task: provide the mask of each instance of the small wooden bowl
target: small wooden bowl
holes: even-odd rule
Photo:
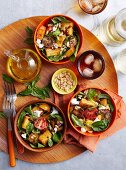
[[[72,127],[79,133],[86,136],[98,136],[109,130],[110,128],[113,124],[115,120],[117,112],[116,110],[116,106],[112,97],[104,90],[98,88],[92,87],[87,87],[89,88],[85,88],[75,93],[71,99],[68,105],[67,113],[68,115],[68,119]],[[110,98],[114,108],[114,110],[112,114],[112,118],[110,123],[108,127],[104,131],[98,132],[91,132],[93,133],[86,132],[84,133],[77,129],[73,124],[70,117],[70,111],[69,113],[72,98],[73,98],[79,93],[82,91],[92,88],[100,91],[107,94],[107,96],[108,94]]]
[[[66,132],[66,119],[64,114],[60,108],[53,103],[48,101],[38,100],[30,102],[29,102],[24,105],[18,112],[16,115],[14,123],[14,128],[15,134],[20,143],[26,148],[31,151],[37,152],[41,152],[48,151],[58,146],[62,141]],[[30,145],[26,142],[25,142],[18,131],[17,122],[20,114],[23,110],[23,109],[29,105],[33,104],[37,104],[35,103],[46,103],[51,105],[55,107],[59,111],[63,118],[64,124],[64,130],[62,136],[62,138],[59,143],[55,144],[51,147],[39,148],[35,148],[35,149],[30,147]]]
[[[95,12],[89,11],[85,9],[84,11],[84,7],[83,9],[80,3],[80,0],[78,0],[78,3],[80,7],[85,13],[93,15],[101,13],[106,7],[108,2],[108,0],[105,0],[105,2],[102,8],[99,10]]]
[[[69,17],[64,15],[58,14],[57,15],[53,15],[46,18],[42,21],[40,23],[37,27],[34,34],[34,45],[36,50],[41,57],[48,62],[54,64],[64,64],[70,62],[70,59],[65,59],[62,61],[56,62],[50,61],[46,58],[47,57],[43,55],[40,51],[36,44],[36,37],[38,29],[42,26],[44,26],[53,18],[58,16],[62,16],[69,20],[69,21],[73,22],[73,23],[77,29],[80,39],[80,45],[77,53],[78,55],[81,50],[82,46],[83,39],[82,41],[83,37],[83,34],[80,26],[76,21]]]

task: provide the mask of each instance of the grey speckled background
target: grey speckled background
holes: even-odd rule
[[[110,170],[126,170],[126,129],[123,129],[112,136],[102,141],[98,144],[97,149],[94,153],[86,152],[70,160],[64,162],[52,164],[34,164],[23,162],[17,159],[17,166],[13,169],[16,170],[55,170]],[[1,29],[5,26],[11,23],[20,19],[32,16],[45,15],[49,15],[59,13],[67,13],[68,9],[72,8],[67,14],[71,16],[75,19],[81,24],[89,28],[89,25],[85,25],[85,20],[84,13],[80,9],[77,4],[77,0],[0,0],[0,27]],[[104,12],[98,15],[99,22],[102,22],[105,18],[115,14],[122,8],[126,7],[126,0],[109,0],[108,5]],[[119,86],[119,94],[123,96],[126,102],[126,75],[118,74]],[[8,155],[0,151],[0,170],[8,170],[12,169],[8,165]],[[117,53],[126,47],[125,43],[122,47],[112,47],[106,46],[113,59],[117,54]],[[90,15],[86,17],[91,18]],[[74,9],[72,7],[76,6]]]

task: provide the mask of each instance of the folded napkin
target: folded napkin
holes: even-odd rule
[[[114,100],[116,106],[117,112],[117,114],[116,119],[114,123],[107,131],[102,134],[98,136],[85,136],[80,134],[73,129],[69,123],[68,124],[68,125],[65,137],[64,138],[64,142],[67,144],[74,144],[81,147],[84,147],[93,152],[96,148],[96,146],[99,141],[100,140],[112,135],[113,134],[119,130],[125,127],[126,125],[126,106],[121,96],[120,96],[113,92],[106,89],[104,89],[107,93],[111,95],[111,96]],[[67,106],[70,100],[70,99],[73,95],[73,93],[70,93],[72,94],[61,96],[56,93],[54,94],[55,98],[55,103],[60,106],[60,107],[64,112],[67,119]],[[78,87],[79,90],[85,87],[82,85]],[[68,119],[67,120],[68,122]]]

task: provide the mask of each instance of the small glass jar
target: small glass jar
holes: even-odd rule
[[[41,68],[41,60],[37,53],[30,49],[19,49],[12,51],[12,53],[10,53],[10,55],[7,61],[7,70],[11,77],[17,81],[23,83],[32,81],[40,72]]]
[[[117,71],[122,72],[120,73],[126,74],[126,49],[123,50],[119,53],[114,61],[114,63],[116,70]]]
[[[94,33],[99,39],[101,41],[106,44],[110,45],[111,46],[118,46],[126,42],[126,8],[118,12],[119,13],[115,16],[108,18],[98,27],[97,28]]]

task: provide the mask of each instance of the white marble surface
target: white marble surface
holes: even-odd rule
[[[116,170],[114,169],[121,170],[126,170],[126,160],[125,162],[126,154],[126,127],[112,136],[102,141],[98,144],[97,149],[95,153],[86,152],[70,160],[64,162],[52,164],[34,164],[28,163],[18,160],[17,161],[17,166],[13,169],[18,170],[39,170],[37,169],[44,170],[79,170]],[[20,19],[29,17],[33,16],[44,15],[48,15],[62,13],[67,13],[67,15],[71,16],[75,19],[82,25],[86,26],[88,28],[87,20],[91,16],[85,16],[81,9],[77,6],[77,0],[17,0],[0,0],[0,29],[7,25],[11,23]],[[117,13],[121,9],[126,7],[126,0],[109,0],[108,6],[102,13],[98,15],[99,21],[102,22],[106,18]],[[121,75],[123,74],[118,73],[119,89],[119,94],[123,96],[126,102],[126,75]],[[0,170],[8,170],[12,169],[8,165],[8,155],[0,151]],[[106,46],[113,59],[122,49],[126,48],[126,44],[119,47],[112,47]],[[68,13],[68,11],[71,7],[71,9]]]

